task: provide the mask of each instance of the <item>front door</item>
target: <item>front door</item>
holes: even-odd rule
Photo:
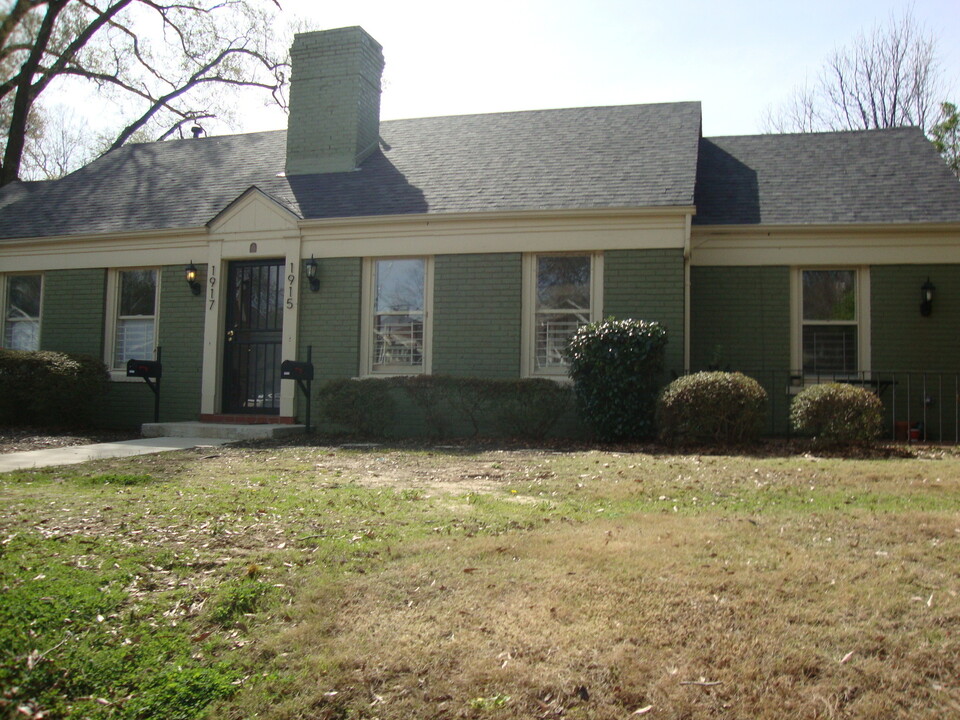
[[[229,268],[226,307],[223,376],[223,413],[280,414],[280,379],[283,303],[283,259],[231,262]]]

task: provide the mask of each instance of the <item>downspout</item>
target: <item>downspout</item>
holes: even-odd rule
[[[689,373],[690,369],[691,325],[691,245],[692,213],[685,216],[685,229],[683,255],[684,267],[684,371]]]

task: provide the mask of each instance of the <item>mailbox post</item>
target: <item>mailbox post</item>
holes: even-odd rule
[[[311,393],[314,368],[311,360],[312,356],[312,346],[307,347],[307,358],[305,362],[290,360],[286,360],[281,363],[280,372],[281,380],[295,380],[297,385],[306,397],[306,411],[305,416],[307,433],[311,432]]]
[[[161,348],[158,347],[156,353],[156,361],[131,359],[127,361],[126,377],[139,377],[145,380],[155,397],[154,402],[154,422],[159,423],[160,389],[160,382],[162,375]]]

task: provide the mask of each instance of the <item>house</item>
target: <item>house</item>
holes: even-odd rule
[[[667,367],[674,373],[719,366],[751,372],[766,385],[774,403],[771,429],[781,429],[790,393],[810,382],[839,375],[886,393],[893,423],[925,418],[926,426],[955,433],[960,347],[960,186],[919,129],[797,135],[702,138],[700,103],[686,102],[379,121],[381,47],[359,27],[297,35],[292,51],[293,69],[288,130],[124,146],[59,181],[13,184],[0,191],[0,295],[3,299],[3,346],[83,352],[103,357],[113,376],[105,423],[130,426],[152,419],[152,396],[124,372],[127,358],[148,359],[161,347],[164,374],[161,419],[292,423],[305,412],[294,383],[279,382],[279,362],[312,354],[317,380],[421,373],[504,378],[566,376],[559,349],[577,325],[608,316],[656,319],[668,329]],[[939,391],[918,394],[920,378],[941,383]],[[921,288],[933,288],[933,300],[920,311]]]

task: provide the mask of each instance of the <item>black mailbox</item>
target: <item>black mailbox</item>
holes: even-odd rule
[[[127,368],[126,373],[127,377],[137,377],[147,379],[159,379],[162,375],[162,364],[158,361],[139,360],[132,359],[127,362]]]
[[[313,364],[310,362],[305,362],[286,360],[281,363],[280,374],[281,379],[289,379],[305,381],[312,381],[314,374]]]

